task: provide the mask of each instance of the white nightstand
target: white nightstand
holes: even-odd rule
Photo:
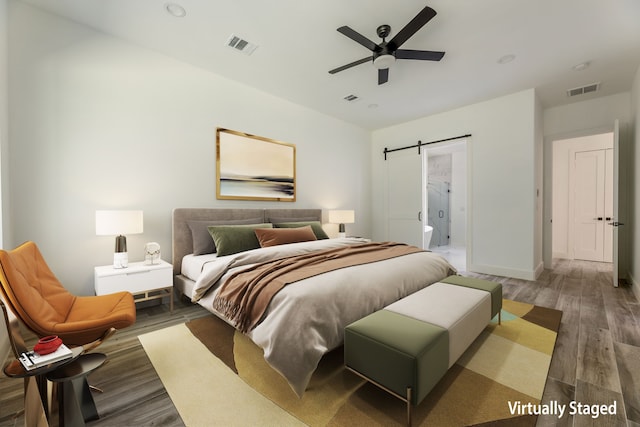
[[[160,259],[157,264],[147,265],[142,262],[137,262],[129,263],[127,268],[115,269],[112,265],[104,266],[99,266],[94,268],[95,286],[95,291],[96,295],[102,295],[122,291],[127,291],[133,294],[136,302],[145,301],[155,299],[160,299],[168,295],[170,302],[170,310],[173,311],[173,268],[171,264]]]

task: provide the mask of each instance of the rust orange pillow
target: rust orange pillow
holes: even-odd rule
[[[317,240],[317,239],[310,225],[305,227],[291,228],[255,229],[255,233],[261,247],[267,247],[285,244]]]

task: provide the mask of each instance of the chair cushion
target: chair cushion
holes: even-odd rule
[[[98,296],[77,297],[66,322],[56,325],[57,335],[61,337],[65,343],[72,345],[82,345],[100,338],[108,328],[122,329],[135,323],[136,315],[135,302],[131,292],[119,292]]]

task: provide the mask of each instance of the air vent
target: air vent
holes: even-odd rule
[[[595,92],[599,89],[599,84],[601,83],[594,83],[581,87],[575,88],[567,90],[567,95],[570,97]]]
[[[351,102],[356,100],[359,99],[358,96],[351,94],[346,96],[342,99],[344,99]]]
[[[247,55],[251,55],[255,50],[259,46],[255,44],[243,39],[240,37],[233,34],[227,39],[226,45],[233,49],[241,52]]]

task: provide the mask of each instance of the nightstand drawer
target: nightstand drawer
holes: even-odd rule
[[[162,270],[144,270],[128,272],[124,274],[107,276],[98,279],[96,283],[96,292],[98,295],[123,291],[128,291],[133,294],[147,291],[147,290],[164,288],[172,286],[171,269],[164,269]]]
[[[127,291],[133,294],[142,293],[152,290],[171,287],[173,286],[172,265],[161,260],[160,264],[146,265],[140,262],[136,263],[130,263],[129,268],[115,269],[110,266],[96,267],[95,272],[95,287],[96,295],[100,295],[122,291]]]

